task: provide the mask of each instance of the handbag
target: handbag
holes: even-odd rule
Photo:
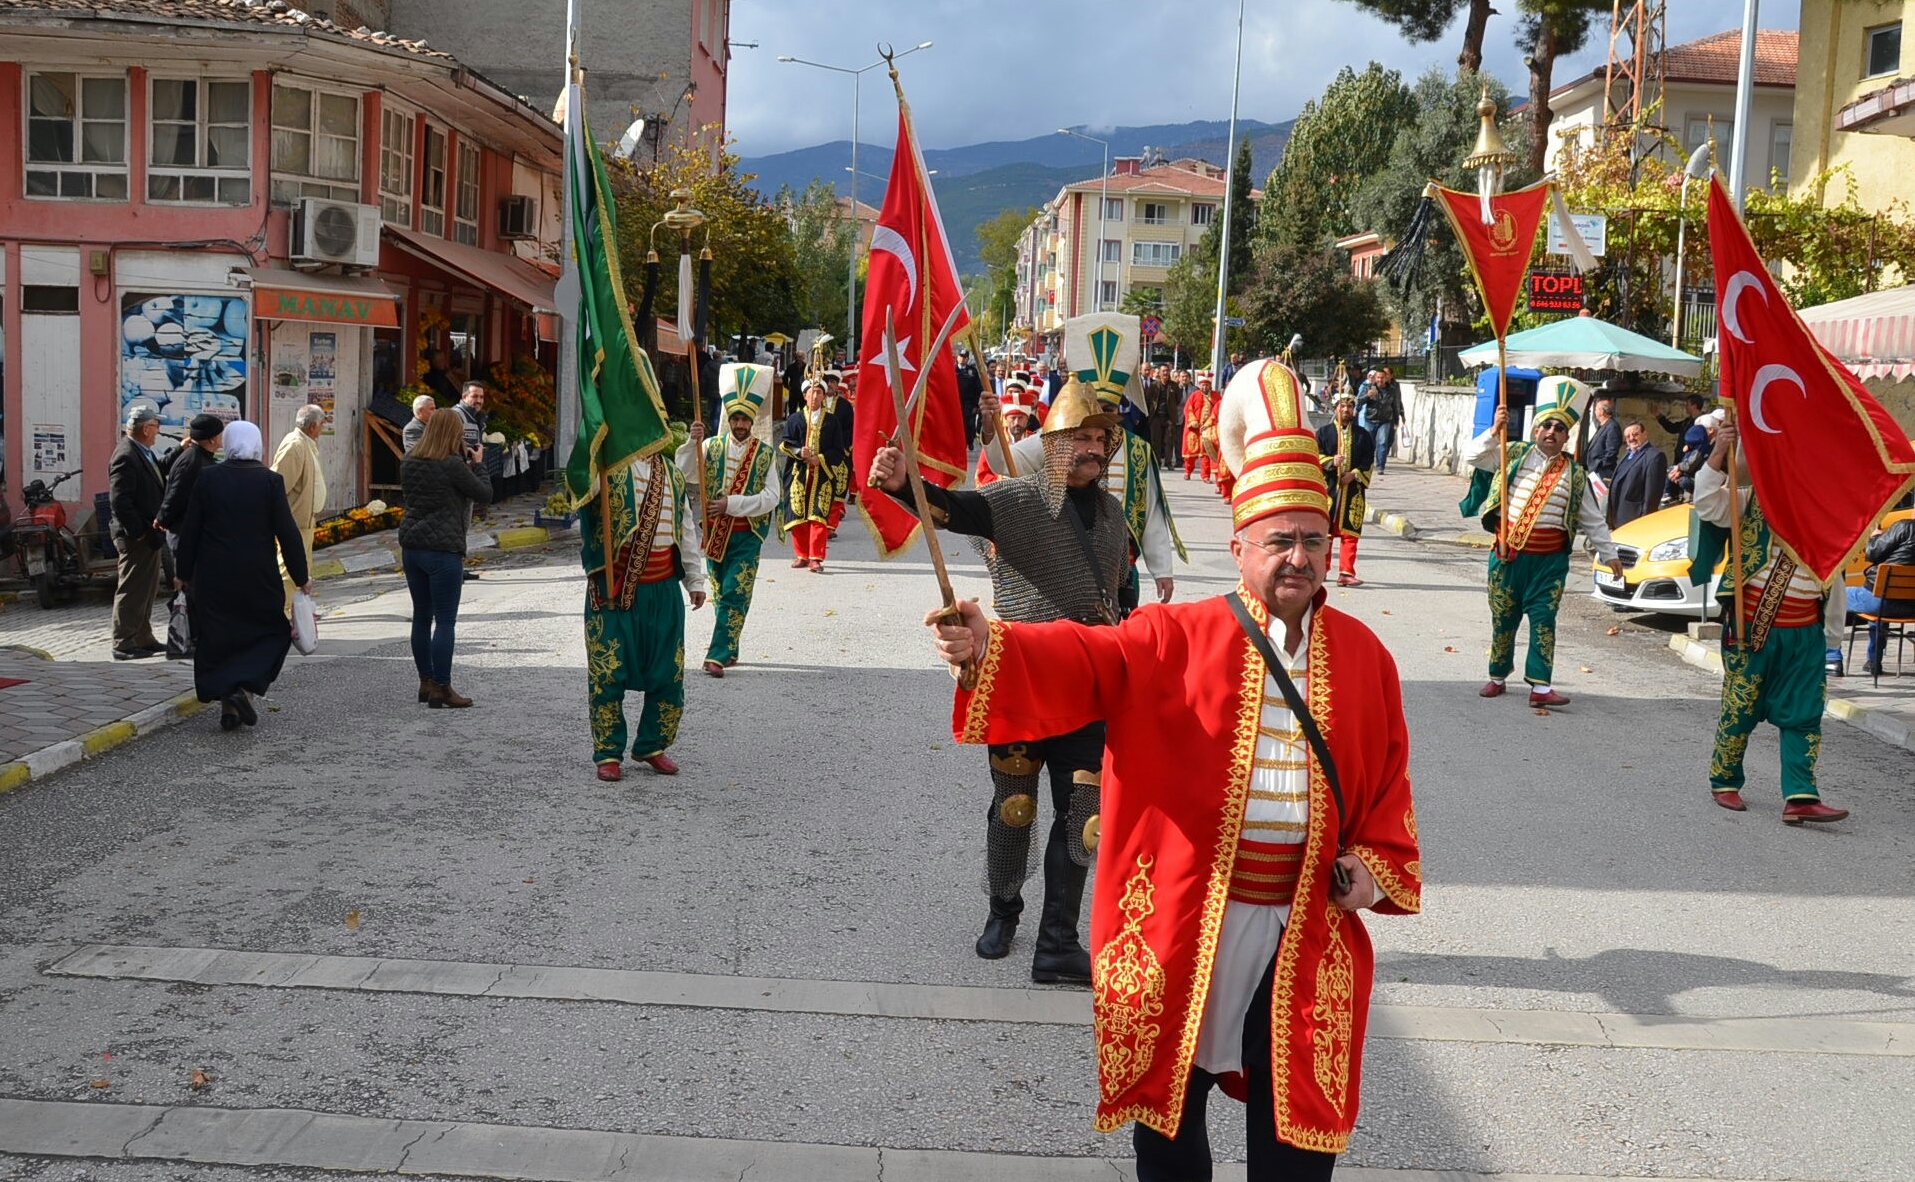
[[[1314,719],[1266,634],[1236,593],[1225,596],[1241,629],[1257,650],[1270,676],[1276,680],[1286,704],[1296,719],[1321,769],[1334,801],[1337,815],[1337,850],[1340,857],[1345,849],[1343,830],[1345,807],[1334,759]],[[1332,874],[1336,894],[1346,894],[1353,884],[1348,869],[1333,861]]]
[[[187,659],[193,655],[194,641],[187,598],[188,592],[176,591],[169,601],[168,609],[169,613],[166,642],[166,655],[169,660]]]
[[[316,603],[313,597],[302,590],[295,590],[292,605],[291,627],[294,647],[303,655],[310,655],[316,651],[318,642],[316,618]]]

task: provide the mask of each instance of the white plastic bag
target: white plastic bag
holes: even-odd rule
[[[303,655],[310,655],[316,651],[318,641],[316,617],[316,603],[313,597],[302,590],[295,590],[292,605],[292,630],[294,647]]]

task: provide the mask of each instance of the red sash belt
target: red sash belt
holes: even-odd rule
[[[655,583],[676,577],[675,551],[672,546],[650,551],[636,581],[642,584]]]
[[[751,527],[750,519],[742,517],[732,518],[731,532],[735,534],[748,531]]]
[[[1303,858],[1303,843],[1272,843],[1240,839],[1228,892],[1229,900],[1258,905],[1288,905],[1292,903]]]
[[[1823,605],[1818,599],[1805,599],[1784,592],[1770,627],[1800,627],[1821,624],[1823,619]],[[1745,617],[1752,622],[1755,618],[1762,593],[1765,588],[1745,585],[1743,593]]]
[[[1567,545],[1567,535],[1566,530],[1539,526],[1532,529],[1526,542],[1521,548],[1521,552],[1536,554],[1552,554],[1564,550]]]

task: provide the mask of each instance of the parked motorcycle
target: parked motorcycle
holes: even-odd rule
[[[66,506],[53,495],[56,487],[80,473],[76,471],[59,475],[50,483],[34,478],[22,490],[24,513],[0,533],[0,556],[10,556],[20,577],[33,586],[40,608],[51,609],[62,599],[69,599],[88,578],[88,564],[81,541],[67,525]]]

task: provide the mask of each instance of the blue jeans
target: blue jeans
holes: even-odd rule
[[[1866,588],[1852,587],[1847,592],[1847,607],[1849,611],[1859,613],[1877,613],[1883,610],[1883,602]],[[1885,644],[1884,626],[1878,622],[1870,622],[1867,658],[1868,663],[1877,663],[1881,661]],[[1898,600],[1890,607],[1899,608],[1903,605]]]
[[[1385,471],[1393,440],[1395,428],[1394,424],[1375,424],[1372,430],[1375,451],[1374,462],[1375,472],[1380,473]]]
[[[412,654],[420,677],[444,684],[449,683],[455,637],[456,618],[464,582],[463,556],[451,552],[406,548],[403,552],[403,567],[413,606],[411,637]]]

